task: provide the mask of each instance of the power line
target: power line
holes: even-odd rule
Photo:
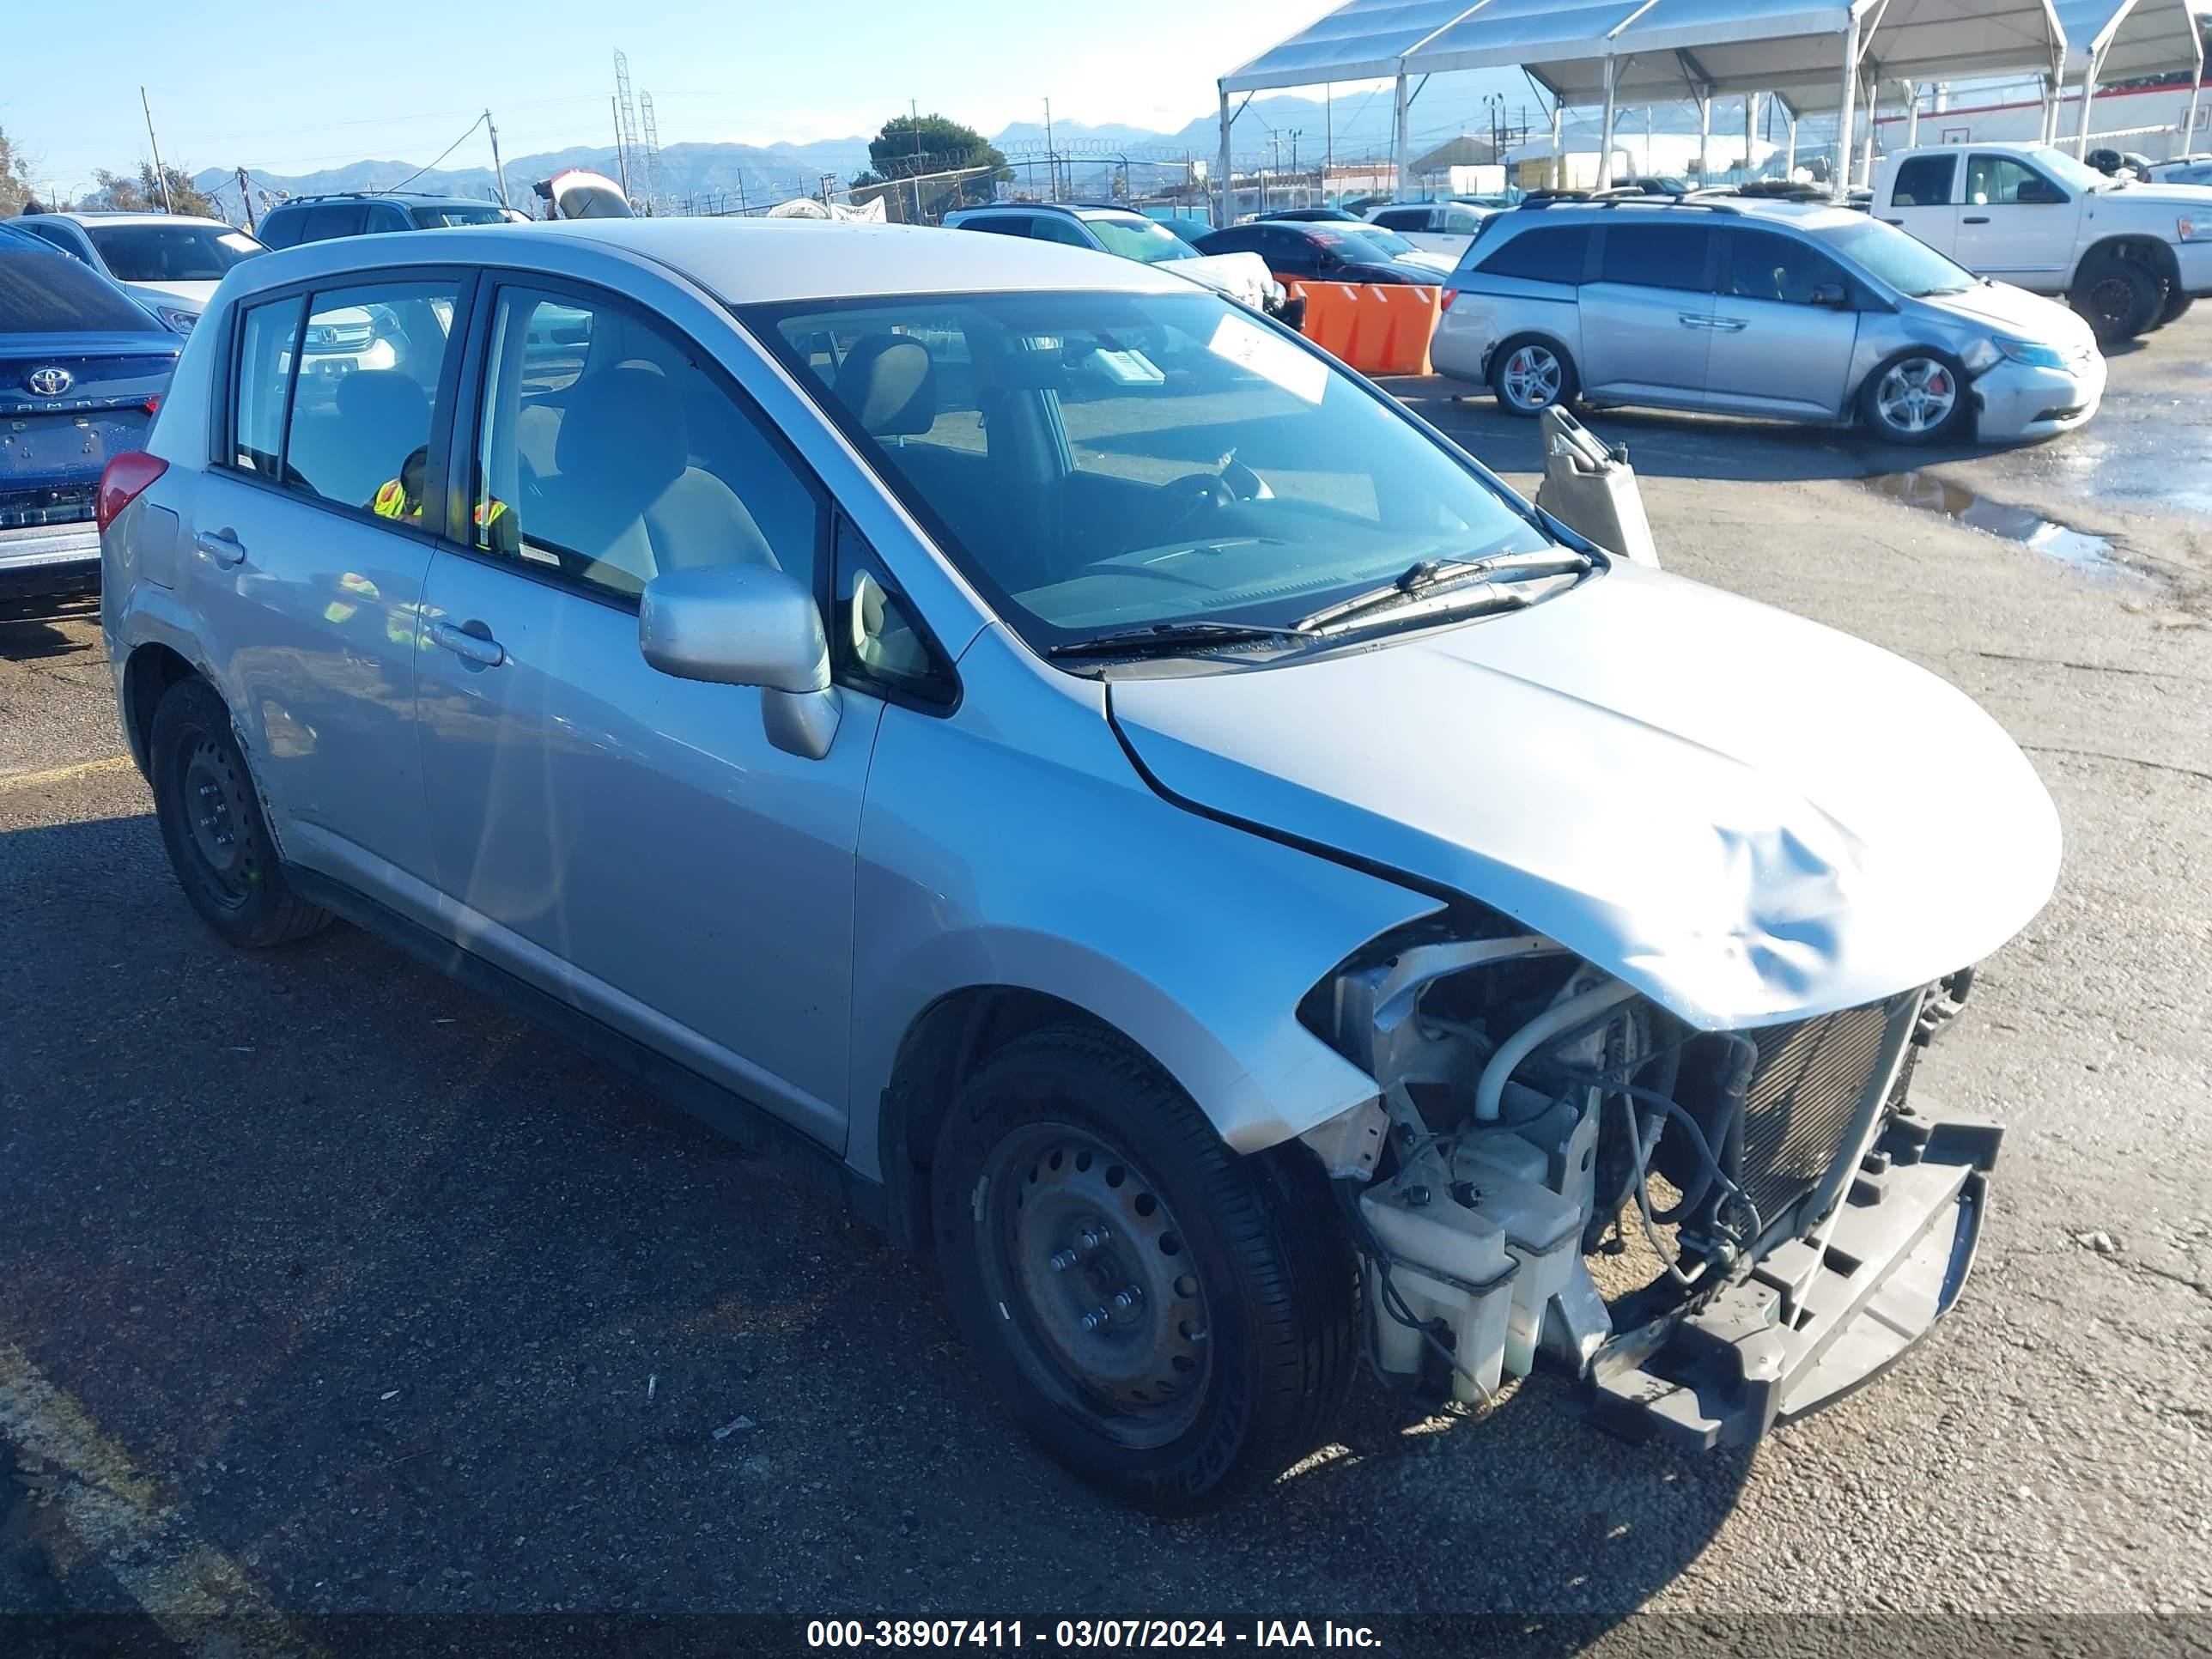
[[[474,133],[485,121],[488,112],[479,115],[459,137],[434,159],[396,185],[386,187],[374,193],[392,193],[403,189],[416,179],[435,168]]]

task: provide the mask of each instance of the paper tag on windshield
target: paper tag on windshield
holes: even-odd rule
[[[1209,345],[1210,351],[1259,375],[1304,401],[1317,406],[1322,402],[1329,373],[1327,363],[1240,317],[1231,314],[1224,316]]]

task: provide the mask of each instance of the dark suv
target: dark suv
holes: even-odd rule
[[[268,247],[277,248],[358,234],[465,225],[495,224],[522,216],[490,201],[428,195],[358,192],[292,198],[268,211],[257,233]]]

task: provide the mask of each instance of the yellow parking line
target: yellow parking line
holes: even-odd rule
[[[240,1565],[195,1534],[188,1515],[161,1499],[155,1482],[137,1472],[128,1450],[102,1431],[84,1407],[50,1382],[18,1348],[0,1340],[0,1430],[22,1457],[64,1477],[53,1496],[75,1542],[96,1558],[170,1638],[191,1653],[245,1656],[246,1659],[292,1659],[319,1651],[279,1613]]]
[[[126,753],[40,772],[0,776],[0,789],[34,787],[60,783],[130,768],[134,763]]]

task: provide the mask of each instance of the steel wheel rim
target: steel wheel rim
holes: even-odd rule
[[[1885,422],[1894,429],[1911,434],[1925,434],[1945,424],[1958,406],[1957,379],[1948,365],[1933,359],[1909,359],[1892,366],[1885,374],[1876,392],[1876,403]]]
[[[1522,345],[1509,357],[1501,374],[1501,383],[1508,398],[1517,409],[1540,410],[1556,401],[1561,388],[1562,368],[1556,355],[1540,346]]]
[[[1003,1139],[987,1158],[976,1225],[987,1293],[1006,1325],[1016,1361],[1031,1383],[1059,1407],[1126,1448],[1146,1449],[1166,1444],[1188,1430],[1198,1414],[1212,1371],[1212,1345],[1206,1296],[1182,1234],[1155,1183],[1117,1148],[1090,1131],[1049,1121],[1018,1127]]]
[[[247,829],[248,818],[243,785],[231,757],[210,736],[196,732],[186,739],[179,786],[180,811],[190,844],[202,868],[204,885],[210,896],[227,908],[238,908],[246,902],[252,890],[253,860]]]
[[[2124,279],[2116,276],[2106,276],[2093,284],[2089,295],[2091,310],[2116,325],[2127,320],[2133,308],[2136,295],[2133,288]]]

